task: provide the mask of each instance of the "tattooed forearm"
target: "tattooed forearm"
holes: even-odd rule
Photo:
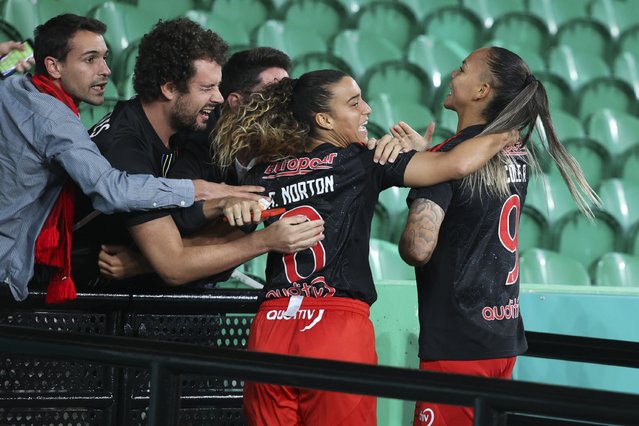
[[[399,248],[400,254],[405,261],[412,265],[420,265],[428,262],[436,246],[440,227],[444,217],[444,213],[440,206],[430,200],[422,199],[417,199],[412,203],[409,213],[406,226],[399,242]]]

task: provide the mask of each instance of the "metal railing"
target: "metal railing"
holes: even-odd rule
[[[196,406],[206,400],[181,395],[181,374],[210,375],[295,386],[356,393],[408,400],[422,400],[475,407],[477,425],[494,425],[581,424],[585,421],[624,424],[639,424],[639,395],[560,386],[452,375],[381,366],[371,366],[257,353],[199,345],[104,335],[62,333],[28,327],[0,326],[0,353],[104,363],[111,365],[150,369],[149,416],[150,424],[165,424],[170,418],[175,424],[180,406]],[[78,300],[59,306],[45,306],[42,301],[43,295],[36,294],[20,304],[1,303],[0,310],[13,315],[14,309],[22,311],[66,312],[107,312],[121,322],[129,313],[209,314],[217,312],[252,313],[257,309],[258,299],[255,291],[245,290],[217,291],[205,294],[134,295],[128,294],[80,294]],[[529,345],[527,356],[638,368],[639,364],[639,343],[532,332],[526,332]],[[86,407],[104,407],[117,399],[117,391],[110,396],[77,392],[72,399],[73,403]],[[3,399],[4,406],[27,406],[33,400],[19,396]],[[40,395],[36,398],[41,406],[62,401],[51,395]],[[116,334],[121,325],[106,327]],[[240,395],[228,395],[237,399]]]

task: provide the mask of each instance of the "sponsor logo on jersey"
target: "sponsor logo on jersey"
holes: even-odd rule
[[[271,290],[266,293],[266,298],[278,298],[295,296],[316,297],[314,298],[323,297],[332,297],[335,293],[335,288],[327,284],[324,277],[320,276],[312,280],[311,283],[302,283],[296,282],[289,286],[291,287]]]
[[[322,319],[324,314],[324,309],[300,309],[294,315],[290,316],[286,315],[286,310],[271,310],[266,313],[266,319],[270,321],[283,320],[312,320],[309,324],[300,330],[302,332],[307,331],[311,329],[317,325]]]
[[[431,426],[434,422],[435,418],[435,414],[433,410],[429,408],[426,408],[419,413],[418,418],[419,422],[425,425],[426,426]]]
[[[284,205],[291,203],[300,201],[317,195],[321,195],[327,193],[334,192],[334,176],[330,175],[316,179],[298,182],[294,184],[282,187],[281,190],[281,197]]]
[[[315,170],[322,170],[331,169],[337,153],[332,153],[322,158],[311,158],[305,157],[289,159],[270,164],[266,169],[263,176],[263,179],[273,179],[281,177],[300,175],[304,175]]]
[[[483,318],[487,321],[500,321],[506,319],[515,319],[519,317],[519,298],[510,299],[508,305],[492,306],[493,307],[487,306],[482,309],[482,314]]]

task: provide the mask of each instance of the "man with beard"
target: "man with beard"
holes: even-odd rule
[[[209,115],[217,105],[224,101],[219,89],[228,46],[218,35],[185,18],[179,18],[167,21],[161,21],[142,39],[134,72],[134,87],[138,96],[130,100],[118,103],[113,110],[90,130],[91,138],[114,167],[132,173],[148,173],[158,176],[167,176],[180,151],[176,135],[182,131],[197,131],[206,129]],[[184,240],[169,211],[155,212],[140,212],[100,218],[77,232],[76,241],[83,240],[86,258],[85,262],[74,262],[84,268],[73,272],[83,281],[95,283],[99,277],[97,256],[100,243],[136,246],[148,262],[140,272],[155,272],[148,277],[135,279],[136,289],[140,289],[143,283],[150,290],[188,283],[221,272],[271,250],[291,252],[307,248],[322,238],[322,222],[303,222],[301,218],[285,221],[274,231],[265,230],[233,239],[216,236]],[[259,205],[255,199],[256,194],[246,194],[246,200],[224,198],[196,204],[189,212],[196,217],[212,219],[224,213],[231,225],[243,225],[259,220]],[[261,191],[260,187],[246,187],[253,192]],[[75,255],[82,255],[82,250],[76,250]]]

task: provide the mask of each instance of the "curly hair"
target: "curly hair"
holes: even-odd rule
[[[290,108],[290,104],[293,93],[294,80],[287,78],[268,86],[264,91],[252,94],[237,108],[227,111],[220,117],[212,134],[212,140],[213,162],[222,167],[230,166],[240,151],[245,152],[258,163],[277,161],[291,156],[306,149],[309,139],[309,129],[307,125],[299,122],[295,119]]]
[[[344,72],[333,70],[320,70],[304,74],[298,79],[287,78],[267,86],[262,92],[254,93],[236,109],[227,111],[221,116],[212,135],[211,148],[213,155],[213,162],[222,167],[227,167],[232,164],[237,155],[241,151],[260,163],[278,161],[308,150],[316,131],[314,119],[316,113],[327,112],[332,94],[330,87],[346,76]]]
[[[142,101],[151,101],[159,99],[161,95],[160,87],[167,82],[173,82],[181,93],[187,92],[187,83],[195,74],[193,62],[200,59],[214,61],[221,66],[225,65],[228,48],[228,44],[217,34],[186,18],[178,18],[165,21],[160,20],[149,33],[144,36],[141,41],[134,70],[134,89]]]

